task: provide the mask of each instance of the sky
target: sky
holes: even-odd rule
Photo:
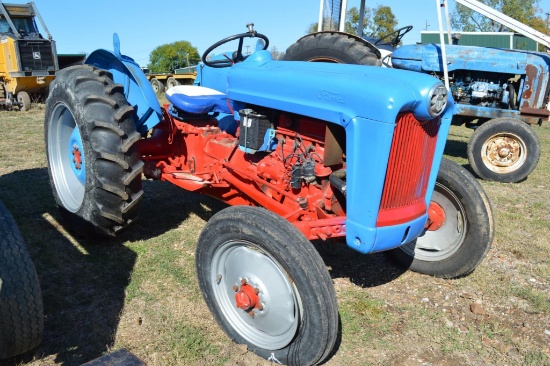
[[[60,54],[81,53],[89,53],[98,48],[112,50],[112,33],[118,33],[121,43],[121,53],[131,57],[142,66],[146,66],[151,51],[158,46],[182,40],[189,41],[201,54],[211,45],[217,41],[232,35],[246,32],[246,23],[254,22],[256,30],[270,38],[270,47],[275,46],[279,51],[283,51],[305,34],[308,27],[318,21],[320,0],[277,0],[273,1],[259,0],[201,0],[197,1],[179,0],[134,1],[111,0],[77,1],[73,0],[33,0],[46,24]],[[366,0],[366,6],[375,7],[380,4],[390,6],[398,21],[400,26],[413,25],[413,30],[404,37],[403,44],[419,43],[421,30],[438,30],[437,5],[439,0]],[[541,0],[539,4],[544,14],[550,11],[550,0]],[[348,9],[354,6],[359,7],[360,0],[348,0]],[[10,0],[9,3],[25,3],[29,0]],[[454,9],[454,0],[449,0],[450,10]]]

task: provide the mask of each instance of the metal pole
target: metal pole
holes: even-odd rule
[[[448,1],[446,0],[444,0],[445,14],[447,26],[448,40],[448,44],[451,45],[452,45],[452,36],[450,20],[449,13]]]
[[[501,24],[537,42],[541,43],[547,47],[550,47],[550,37],[506,15],[476,0],[455,0],[456,2],[469,8]]]
[[[340,11],[339,32],[344,32],[345,28],[346,11],[347,7],[347,0],[342,0]]]
[[[322,31],[323,23],[323,18],[324,4],[324,0],[320,0],[320,9],[318,23],[318,27],[317,31],[320,32]]]
[[[359,19],[358,28],[357,33],[359,37],[362,37],[363,35],[363,26],[364,18],[365,4],[365,0],[361,0],[360,6]]]
[[[450,91],[450,86],[448,72],[446,53],[446,48],[444,40],[443,25],[441,10],[441,0],[436,0],[436,7],[438,14],[438,21],[440,37],[440,43],[442,54],[442,59],[444,78],[446,88]],[[442,0],[445,1],[447,0]]]
[[[21,36],[17,30],[17,29],[11,19],[11,18],[8,13],[1,1],[0,2],[0,11],[4,16],[4,17],[7,21],[12,31],[18,40],[19,38],[20,40]]]
[[[29,3],[33,10],[33,11],[41,24],[42,27],[46,33],[49,40],[51,41],[52,39],[52,37],[48,29],[39,12],[34,3],[35,2],[31,2]]]

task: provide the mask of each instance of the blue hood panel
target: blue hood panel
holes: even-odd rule
[[[446,50],[448,66],[448,71],[463,70],[480,70],[517,75],[518,74],[525,74],[527,64],[532,64],[536,66],[540,66],[548,72],[550,61],[550,56],[542,53],[501,49],[467,46],[446,45]],[[418,45],[409,45],[403,46],[395,50],[392,56],[392,63],[395,68],[427,73],[432,72],[443,72],[441,46],[434,44],[422,44]]]

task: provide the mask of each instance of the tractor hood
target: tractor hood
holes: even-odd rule
[[[541,69],[544,73],[548,73],[550,62],[550,58],[547,54],[534,52],[491,48],[467,46],[446,45],[446,50],[448,69],[449,71],[462,70],[485,70],[493,72],[512,74],[525,74],[527,65],[533,65]],[[395,50],[392,56],[392,63],[394,68],[403,69],[419,72],[427,73],[436,72],[443,72],[442,56],[441,47],[435,44],[419,44],[417,45],[409,45],[403,46]]]

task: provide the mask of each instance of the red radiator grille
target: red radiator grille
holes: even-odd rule
[[[387,226],[401,224],[422,216],[426,212],[425,195],[432,165],[440,122],[440,118],[422,123],[415,119],[411,112],[398,115],[392,143],[381,203],[376,226]]]

